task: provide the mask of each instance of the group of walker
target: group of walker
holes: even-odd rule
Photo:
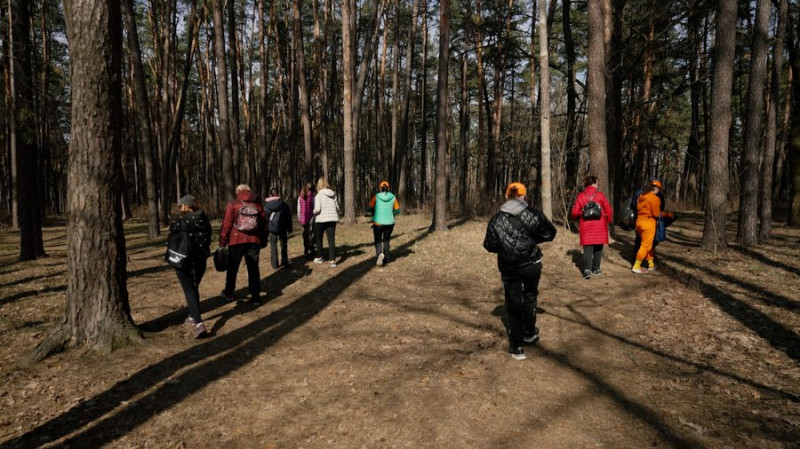
[[[288,237],[292,230],[291,211],[276,188],[271,189],[263,205],[248,185],[243,184],[236,187],[236,197],[226,205],[219,237],[219,248],[227,252],[225,285],[221,295],[228,301],[236,301],[235,286],[240,264],[244,258],[248,275],[249,303],[255,306],[261,305],[261,281],[259,263],[260,250],[271,244],[271,265],[273,269],[291,266],[288,254]],[[179,199],[179,211],[170,220],[168,245],[181,238],[186,241],[186,248],[177,252],[168,247],[166,259],[174,266],[187,303],[188,315],[184,323],[191,328],[193,339],[208,336],[208,331],[201,319],[199,285],[205,273],[209,255],[212,230],[209,219],[191,194]],[[336,194],[324,178],[319,178],[315,193],[310,183],[305,184],[299,193],[297,207],[298,221],[303,229],[302,237],[305,257],[314,256],[313,262],[319,264],[327,262],[323,251],[323,234],[327,235],[328,247],[327,260],[332,268],[337,266],[335,236],[340,210]],[[390,239],[400,207],[387,181],[382,181],[376,194],[371,198],[367,210],[371,213],[376,254],[376,265],[383,266],[390,261]],[[171,253],[180,263],[170,260]]]
[[[555,227],[541,211],[528,204],[525,185],[514,181],[506,189],[505,196],[507,200],[489,221],[483,245],[489,251],[497,254],[497,263],[503,285],[508,319],[507,331],[509,343],[508,352],[517,360],[525,360],[524,345],[536,343],[539,339],[539,329],[536,325],[536,312],[538,300],[538,287],[542,270],[542,253],[537,244],[554,240],[556,233]],[[598,188],[597,176],[588,175],[583,178],[583,189],[577,196],[569,215],[572,220],[578,220],[580,243],[583,248],[582,267],[583,278],[588,280],[603,273],[600,267],[604,248],[609,242],[609,226],[613,221],[613,211],[607,198]],[[635,210],[636,254],[632,273],[645,273],[641,263],[646,260],[648,264],[647,271],[655,270],[655,252],[657,228],[671,223],[675,218],[674,214],[664,212],[663,187],[659,180],[651,178],[645,191],[638,191],[631,201],[631,214]]]

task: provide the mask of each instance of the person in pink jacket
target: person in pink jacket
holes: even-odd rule
[[[597,189],[597,177],[592,175],[586,175],[583,180],[584,189],[577,196],[570,215],[573,220],[579,220],[579,227],[580,243],[583,247],[583,279],[589,279],[602,273],[600,267],[604,245],[609,244],[608,233],[608,225],[613,219],[613,211],[605,195]],[[584,218],[584,207],[592,201],[600,206],[601,212],[597,218]]]

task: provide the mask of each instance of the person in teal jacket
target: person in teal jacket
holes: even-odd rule
[[[394,195],[390,191],[390,184],[386,181],[382,181],[379,185],[379,192],[373,196],[367,208],[367,212],[372,213],[373,228],[373,232],[377,258],[376,265],[381,266],[389,262],[390,255],[390,240],[395,224],[395,215],[399,214],[400,210],[400,206]]]

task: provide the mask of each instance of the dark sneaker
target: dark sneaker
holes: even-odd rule
[[[196,321],[190,316],[188,316],[185,320],[183,325],[192,326],[196,325]]]
[[[598,276],[602,274],[603,273],[601,269],[597,268],[599,269],[596,269],[592,270],[592,275],[594,276]]]
[[[223,290],[221,293],[221,295],[226,301],[231,302],[235,301],[236,299],[234,295],[230,295],[228,294]]]
[[[537,333],[531,336],[527,336],[523,338],[524,343],[527,344],[533,344],[539,341],[539,334],[537,331]]]
[[[592,277],[592,272],[589,270],[584,270],[583,273],[583,278],[588,280],[589,279]]]
[[[196,339],[202,338],[208,335],[206,328],[203,323],[198,323],[195,327],[193,334],[193,338]]]
[[[524,360],[527,358],[524,352],[524,350],[522,346],[519,346],[515,347],[510,347],[509,352],[514,359],[519,360]]]
[[[262,305],[262,302],[260,297],[256,298],[251,299],[250,304],[253,306],[258,306]]]

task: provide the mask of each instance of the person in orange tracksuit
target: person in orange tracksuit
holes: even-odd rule
[[[641,239],[641,245],[636,255],[636,259],[631,272],[638,273],[643,273],[644,271],[641,266],[644,259],[648,260],[648,270],[655,270],[654,256],[654,240],[656,229],[656,221],[658,217],[662,215],[661,208],[661,201],[658,195],[662,188],[662,183],[656,179],[650,182],[650,191],[640,196],[637,205],[637,211],[636,230]]]

